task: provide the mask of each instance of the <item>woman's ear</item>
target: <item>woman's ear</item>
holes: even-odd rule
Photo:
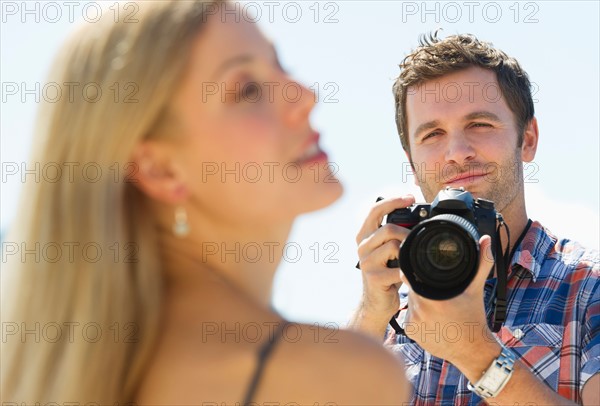
[[[142,141],[136,145],[130,159],[132,170],[128,177],[129,182],[149,197],[158,201],[170,204],[176,204],[180,203],[187,198],[188,193],[188,189],[185,182],[184,172],[180,166],[176,162],[173,147],[161,142],[153,141]]]
[[[522,162],[531,162],[535,157],[539,136],[537,121],[534,116],[532,119],[524,130],[523,140],[521,148]]]

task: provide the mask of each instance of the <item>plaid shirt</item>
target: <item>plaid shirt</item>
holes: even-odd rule
[[[493,333],[497,340],[517,354],[517,358],[536,376],[563,397],[581,403],[580,392],[587,379],[600,371],[600,264],[597,250],[589,250],[570,240],[559,240],[537,222],[533,222],[513,256],[508,282],[508,305],[506,321],[498,333]],[[485,404],[482,399],[467,389],[468,379],[453,365],[426,352],[413,342],[388,327],[386,343],[392,350],[403,355],[407,370],[407,376],[414,388],[411,404],[422,405],[474,405]],[[489,279],[486,284],[485,303],[489,321],[493,306],[489,305],[495,279]],[[426,340],[436,334],[454,340],[457,336],[457,328],[442,328],[440,332],[427,332]],[[405,307],[407,290],[401,289],[401,302]],[[405,311],[401,311],[397,320],[401,326]]]

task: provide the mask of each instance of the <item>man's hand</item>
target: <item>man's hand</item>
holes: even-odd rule
[[[406,334],[428,352],[437,357],[447,360],[458,368],[470,382],[476,382],[501,351],[501,347],[488,327],[485,313],[484,298],[484,290],[485,282],[494,264],[491,248],[491,237],[485,236],[480,239],[480,260],[476,277],[462,294],[449,300],[437,301],[424,298],[414,293],[404,275],[400,279],[409,286],[408,308],[404,323],[404,327]],[[557,394],[535,376],[521,362],[517,361],[512,376],[505,387],[496,398],[487,399],[490,404],[523,404],[533,401],[541,405],[574,405],[574,403]],[[597,380],[584,388],[585,406],[593,399],[591,392],[599,386]]]
[[[471,358],[476,358],[482,354],[478,351],[488,350],[500,354],[500,349],[487,325],[484,303],[484,290],[485,282],[494,264],[491,248],[491,238],[486,235],[480,238],[480,257],[477,273],[474,279],[463,293],[449,300],[431,300],[418,295],[410,289],[410,284],[402,273],[401,280],[409,286],[408,303],[408,310],[404,322],[404,326],[406,334],[428,352],[435,356],[446,360],[458,366],[464,362],[470,363]],[[484,370],[489,362],[485,360],[482,368],[477,368],[478,372]]]
[[[398,258],[400,245],[411,230],[392,224],[387,224],[380,227],[384,216],[396,209],[405,208],[416,202],[413,196],[409,195],[401,198],[382,200],[375,204],[357,235],[356,239],[363,280],[363,297],[358,309],[350,323],[351,327],[369,334],[378,339],[382,339],[389,321],[399,308],[398,290],[401,285],[400,272],[399,268],[387,268],[387,261]]]

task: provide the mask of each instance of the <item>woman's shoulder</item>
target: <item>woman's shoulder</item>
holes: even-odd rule
[[[333,323],[328,323],[323,326],[292,323],[283,330],[281,347],[278,354],[274,354],[271,374],[274,392],[276,388],[276,377],[298,383],[298,388],[307,395],[312,394],[299,400],[290,399],[291,402],[325,404],[329,401],[333,404],[399,404],[406,400],[408,395],[408,387],[404,374],[403,364],[400,357],[394,355],[380,343],[363,334],[347,330]],[[263,393],[268,393],[266,386]]]
[[[287,357],[300,356],[304,363],[309,364],[314,362],[327,364],[333,361],[338,363],[373,362],[378,362],[381,367],[385,366],[394,368],[401,364],[399,358],[392,356],[391,352],[383,347],[383,340],[379,342],[364,334],[346,329],[335,323],[317,324],[287,323],[281,332],[282,354]],[[315,358],[308,358],[310,356]]]
[[[346,330],[332,324],[321,326],[307,324],[289,323],[279,326],[275,323],[267,327],[263,322],[218,332],[212,330],[222,329],[227,326],[210,326],[211,337],[220,337],[216,340],[182,341],[169,341],[162,344],[157,352],[136,398],[137,403],[167,404],[200,403],[233,404],[240,403],[246,396],[255,374],[259,374],[253,401],[260,404],[272,403],[289,404],[398,404],[406,400],[408,389],[401,362],[379,343],[366,336]],[[270,343],[271,347],[261,372],[258,367],[260,355]]]

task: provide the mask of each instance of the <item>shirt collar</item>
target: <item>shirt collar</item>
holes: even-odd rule
[[[530,273],[534,283],[539,275],[544,261],[549,252],[554,246],[556,242],[556,238],[547,231],[539,222],[533,221],[529,229],[516,250],[512,259],[511,265],[511,269],[518,265]]]

